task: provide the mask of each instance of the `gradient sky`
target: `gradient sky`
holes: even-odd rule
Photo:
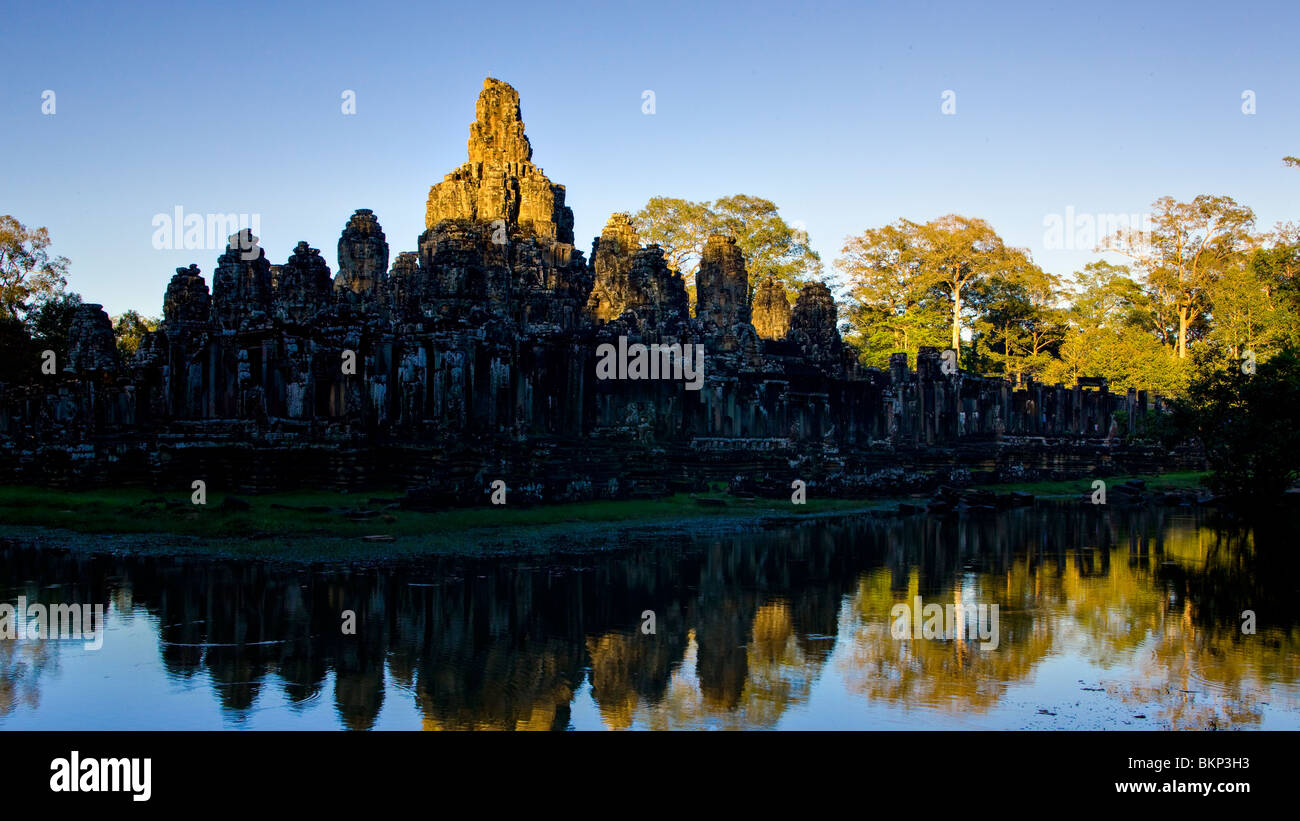
[[[220,249],[163,251],[152,248],[156,213],[260,213],[262,242],[272,263],[284,262],[299,239],[319,248],[334,270],[339,232],[355,208],[373,208],[395,253],[416,248],[429,187],[465,160],[469,124],[484,76],[501,78],[517,88],[536,163],[566,190],[584,252],[612,211],[636,211],[653,194],[703,199],[744,192],[775,200],[788,221],[802,221],[831,273],[846,236],[905,217],[921,221],[952,212],[986,218],[1010,244],[1028,248],[1043,268],[1065,275],[1097,257],[1086,251],[1044,250],[1044,217],[1054,213],[1139,213],[1160,195],[1226,194],[1255,209],[1261,229],[1300,216],[1300,171],[1283,167],[1282,156],[1300,154],[1300,7],[1294,1],[1270,3],[827,3],[495,3],[195,4],[136,2],[125,4],[18,3],[7,1],[2,16],[0,114],[1,212],[50,230],[53,252],[70,258],[69,287],[115,314],[129,308],[160,316],[163,291],[175,267],[197,263],[209,281]],[[340,113],[343,90],[356,91],[357,114]],[[941,114],[941,94],[956,92],[956,115]],[[56,114],[40,112],[45,89],[56,91]],[[642,91],[656,92],[656,114],[642,114]],[[1242,114],[1242,91],[1256,92],[1256,114]]]

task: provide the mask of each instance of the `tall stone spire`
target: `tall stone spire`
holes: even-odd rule
[[[177,268],[165,292],[163,310],[163,327],[171,333],[187,326],[194,327],[201,326],[210,319],[210,296],[209,289],[197,265],[192,264],[186,268]]]
[[[275,316],[283,321],[307,322],[329,306],[332,289],[332,282],[329,269],[318,249],[310,247],[306,241],[297,244],[288,261],[282,266],[275,266],[279,275],[275,291]]]
[[[477,102],[475,122],[471,124],[468,145],[468,162],[431,187],[426,210],[426,228],[431,229],[444,220],[465,219],[483,222],[503,220],[510,231],[523,227],[539,239],[573,245],[573,212],[564,205],[565,191],[564,186],[553,184],[532,161],[532,147],[524,131],[517,91],[509,84],[487,77]]]
[[[116,346],[112,322],[100,304],[84,303],[75,308],[68,334],[68,352],[66,370],[77,372],[100,370],[114,370],[120,366],[120,357]]]
[[[225,329],[238,329],[242,322],[256,314],[269,312],[272,296],[272,283],[271,266],[257,240],[249,229],[243,229],[229,237],[225,251],[218,259],[218,265],[214,271],[211,301],[212,318]]]
[[[792,311],[790,321],[789,338],[800,346],[809,359],[837,373],[841,366],[842,341],[837,326],[837,307],[829,287],[820,282],[811,282],[802,287]]]
[[[468,145],[469,163],[499,164],[504,163],[526,163],[532,160],[532,147],[524,131],[518,93],[511,85],[492,78],[487,78],[476,104],[476,121],[471,124]]]
[[[743,253],[733,237],[715,234],[708,237],[701,254],[701,260],[696,279],[697,293],[696,317],[705,321],[710,330],[725,329],[738,322],[747,324],[751,318],[748,288],[748,280]]]
[[[643,249],[630,215],[622,212],[612,215],[593,247],[594,283],[587,302],[587,312],[601,322],[620,319],[628,309],[638,314],[639,330],[645,331],[649,325],[661,330],[672,330],[689,318],[687,295],[682,277],[667,267],[661,247],[654,245]]]
[[[634,254],[641,248],[640,239],[628,213],[614,213],[610,218],[593,247],[594,284],[587,306],[590,313],[600,321],[610,321],[618,318],[633,300],[630,294],[631,287],[630,278]]]
[[[339,239],[337,257],[339,272],[334,281],[334,288],[340,290],[345,289],[358,294],[367,294],[386,278],[389,261],[389,247],[384,232],[371,209],[357,209],[345,226]]]
[[[774,340],[784,339],[790,329],[792,310],[783,285],[773,277],[768,277],[755,290],[752,308],[752,322],[758,335],[763,339]]]

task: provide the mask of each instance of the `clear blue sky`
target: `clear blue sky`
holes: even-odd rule
[[[774,199],[787,219],[802,221],[830,270],[846,236],[905,217],[921,221],[950,212],[986,218],[1010,243],[1028,248],[1043,267],[1064,275],[1096,257],[1085,251],[1044,251],[1044,216],[1065,211],[1136,213],[1161,195],[1227,194],[1255,209],[1261,227],[1300,216],[1300,171],[1283,167],[1281,156],[1300,153],[1300,12],[1296,3],[913,3],[495,3],[198,4],[136,2],[120,4],[13,3],[4,8],[0,103],[1,211],[51,231],[54,252],[71,258],[69,286],[114,313],[130,308],[159,316],[164,287],[176,267],[196,262],[210,281],[218,252],[153,249],[153,215],[173,211],[258,213],[270,261],[283,262],[299,239],[318,247],[334,269],[338,233],[354,209],[374,209],[395,253],[416,248],[429,186],[464,161],[474,102],[486,75],[517,87],[536,162],[567,191],[584,252],[611,212],[638,209],[652,194],[704,199],[744,192]],[[356,91],[356,116],[339,112],[344,89]],[[941,93],[956,91],[956,115],[941,114]],[[40,113],[45,89],[56,91],[56,114]],[[656,92],[656,114],[642,114],[642,91]],[[1256,92],[1256,114],[1241,113],[1245,89]]]

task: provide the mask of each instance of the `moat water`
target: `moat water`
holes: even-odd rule
[[[540,559],[443,558],[388,567],[313,568],[193,558],[117,557],[21,547],[0,537],[0,602],[104,604],[107,625],[98,650],[77,640],[0,639],[0,729],[742,729],[1033,729],[1300,728],[1300,583],[1295,526],[1275,522],[1259,528],[1220,525],[1207,510],[1172,508],[1127,511],[1040,503],[1037,507],[964,517],[860,518],[724,536],[674,532],[641,544]],[[921,597],[925,603],[997,606],[996,646],[980,637],[900,637],[895,614]]]

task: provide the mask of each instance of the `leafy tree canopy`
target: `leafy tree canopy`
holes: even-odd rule
[[[66,285],[67,259],[63,257],[51,257],[48,251],[50,240],[47,228],[28,228],[11,215],[0,216],[0,315],[24,320],[43,303],[57,297]]]
[[[823,268],[820,256],[809,246],[807,232],[787,223],[773,202],[756,196],[737,194],[712,201],[696,202],[671,197],[653,197],[632,218],[643,241],[659,244],[670,267],[682,274],[693,296],[701,251],[708,236],[719,233],[733,236],[744,255],[751,288],[767,277],[774,277],[784,285],[792,300],[802,283],[821,278]]]

